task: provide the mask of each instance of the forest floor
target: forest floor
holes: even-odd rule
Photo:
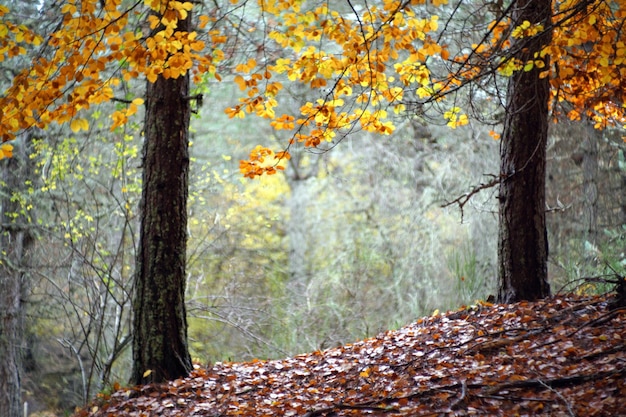
[[[524,302],[507,305],[483,303],[456,311],[420,319],[410,325],[349,345],[278,360],[237,363],[217,363],[209,368],[197,367],[190,377],[163,384],[121,389],[76,413],[76,417],[133,416],[353,416],[361,415],[418,417],[423,416],[626,416],[626,308],[611,308],[611,296],[585,296],[561,295],[537,302]]]

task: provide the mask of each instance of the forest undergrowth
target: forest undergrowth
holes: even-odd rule
[[[357,415],[388,416],[456,416],[477,415],[500,416],[528,415],[571,416],[626,416],[626,307],[615,302],[615,293],[598,296],[574,295],[557,295],[544,300],[503,305],[482,302],[453,311],[422,318],[406,326],[356,343],[279,360],[197,365],[190,377],[158,385],[119,387],[112,395],[102,396],[92,405],[76,413],[75,417],[134,416],[353,416]]]

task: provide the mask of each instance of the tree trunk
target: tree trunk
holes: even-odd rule
[[[315,185],[308,181],[317,176],[319,172],[321,160],[319,156],[310,155],[310,163],[305,165],[303,148],[292,150],[292,157],[289,161],[289,170],[287,176],[287,180],[290,190],[290,196],[288,200],[289,220],[286,225],[286,233],[289,240],[288,265],[289,271],[289,278],[286,288],[289,299],[293,308],[292,312],[310,303],[309,285],[311,280],[310,259],[310,229],[315,225],[315,219],[311,219],[308,213],[311,199],[316,194]]]
[[[24,302],[27,284],[26,270],[28,262],[28,254],[32,239],[27,218],[19,214],[23,209],[20,202],[11,198],[13,194],[24,189],[25,181],[33,175],[26,148],[30,142],[28,137],[25,142],[16,144],[14,158],[2,161],[2,177],[0,217],[1,224],[0,231],[0,309],[0,417],[22,417],[21,379],[24,339],[24,317],[25,309]]]
[[[597,184],[598,178],[598,143],[601,139],[600,131],[594,128],[591,120],[585,120],[583,141],[582,146],[583,153],[582,158],[583,182],[583,224],[585,237],[583,251],[587,265],[592,266],[596,266],[597,262],[598,230],[598,188]]]
[[[175,79],[166,79],[159,75],[155,83],[148,83],[146,95],[145,136],[143,155],[143,186],[141,204],[141,231],[136,263],[135,292],[133,306],[133,367],[131,382],[137,384],[170,380],[186,376],[193,369],[188,349],[186,312],[184,296],[186,275],[187,210],[189,157],[188,152],[188,140],[190,113],[189,90],[189,74]],[[190,17],[183,21],[178,21],[178,31],[188,31]]]
[[[534,68],[530,71],[517,71],[510,77],[507,95],[507,107],[501,146],[501,174],[503,178],[499,192],[499,291],[498,298],[500,302],[510,302],[543,298],[551,294],[547,278],[547,259],[548,249],[545,214],[545,173],[548,119],[549,79],[539,77],[541,69]],[[513,22],[518,25],[525,21],[543,24],[544,28],[549,28],[551,16],[551,2],[547,0],[517,0],[513,12]],[[514,39],[512,48],[519,50],[516,57],[525,62],[551,40],[551,30],[547,29],[539,36]]]
[[[288,289],[290,293],[289,295],[292,300],[298,300],[298,304],[307,298],[307,288],[310,278],[309,274],[308,261],[309,250],[308,243],[307,205],[306,201],[307,185],[306,180],[298,179],[288,181],[290,187],[291,193],[288,204],[290,216],[287,225],[287,233],[289,240],[289,252],[288,256],[289,274]]]

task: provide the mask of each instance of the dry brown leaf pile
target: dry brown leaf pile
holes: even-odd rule
[[[529,415],[564,416],[626,416],[626,309],[609,309],[609,297],[578,297],[569,295],[556,297],[532,303],[525,302],[508,305],[493,305],[486,303],[441,315],[421,319],[401,329],[384,333],[376,337],[345,346],[279,360],[238,363],[217,363],[211,368],[197,368],[190,377],[165,384],[121,389],[97,404],[77,413],[76,417],[135,416],[353,416],[357,415],[388,416],[519,416]]]

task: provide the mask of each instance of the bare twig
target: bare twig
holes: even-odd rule
[[[513,388],[553,388],[579,384],[596,380],[603,380],[612,377],[626,375],[626,367],[619,369],[589,374],[581,374],[549,379],[530,379],[518,381],[513,381],[507,382],[493,386],[486,390],[485,394],[495,394],[501,391]]]
[[[495,176],[492,180],[486,183],[483,183],[475,187],[470,191],[462,195],[451,201],[446,203],[441,206],[443,208],[456,204],[458,205],[461,212],[461,218],[463,218],[463,211],[464,207],[469,200],[476,194],[483,190],[499,185],[503,180],[502,176]]]
[[[554,393],[555,395],[561,399],[566,406],[569,413],[571,417],[576,417],[576,415],[572,409],[571,406],[570,402],[559,392],[552,387],[546,384],[543,384],[545,387],[547,389]]]
[[[396,413],[400,411],[396,408],[387,406],[378,406],[373,402],[364,403],[350,404],[340,403],[312,410],[304,414],[303,417],[314,417],[318,416],[337,410],[356,410],[373,411],[385,413]]]
[[[467,383],[464,379],[461,383],[461,393],[459,397],[454,401],[452,403],[449,408],[451,409],[449,410],[453,410],[457,407],[462,403],[466,396],[467,387]]]

